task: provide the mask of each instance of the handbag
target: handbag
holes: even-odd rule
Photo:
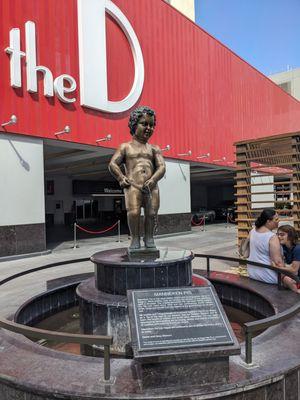
[[[242,240],[239,247],[239,256],[244,259],[247,259],[250,255],[250,235],[249,233],[248,237]]]

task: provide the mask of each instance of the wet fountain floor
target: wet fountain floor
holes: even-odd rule
[[[80,333],[79,316],[79,310],[78,305],[69,309],[65,310],[45,319],[34,326],[37,328],[70,333]],[[256,319],[251,315],[235,308],[229,306],[223,305],[224,309],[239,343],[243,342],[245,339],[242,325],[247,322],[253,321]],[[38,341],[40,345],[60,351],[80,355],[80,345],[73,343],[61,343],[42,340]]]

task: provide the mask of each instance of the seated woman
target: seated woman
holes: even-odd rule
[[[298,238],[296,230],[292,226],[288,225],[283,225],[278,228],[277,234],[281,245],[282,246],[285,263],[288,264],[287,269],[289,271],[300,277],[300,244],[296,243]],[[282,280],[284,285],[285,286],[295,292],[300,294],[300,285],[298,284],[292,279],[290,277],[284,276]]]
[[[270,266],[273,265],[279,268],[284,268],[284,262],[281,253],[281,249],[278,236],[272,231],[278,227],[278,221],[279,223],[278,215],[274,209],[264,209],[255,222],[255,227],[249,232],[250,240],[250,253],[248,261],[259,262]],[[262,267],[253,266],[249,263],[247,266],[249,278],[272,284],[276,284],[278,280],[278,275],[275,271]]]

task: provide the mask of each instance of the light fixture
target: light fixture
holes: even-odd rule
[[[53,134],[57,137],[58,136],[66,133],[67,134],[71,132],[71,130],[70,126],[66,125],[63,130],[55,133]]]
[[[226,157],[225,156],[220,159],[217,159],[211,161],[213,162],[219,162],[226,161]]]
[[[16,115],[11,115],[10,120],[7,122],[2,123],[1,125],[2,127],[10,125],[12,125],[16,124],[18,120]]]
[[[96,142],[97,143],[105,141],[110,141],[112,139],[112,135],[111,134],[107,134],[104,138],[97,139]]]
[[[196,157],[197,159],[201,159],[210,157],[210,153],[205,153],[207,154],[201,155]]]
[[[179,156],[191,156],[192,155],[192,151],[190,150],[186,153],[182,153],[176,154]]]
[[[171,147],[168,143],[168,145],[166,145],[166,147],[161,149],[161,151],[168,151],[172,148]]]

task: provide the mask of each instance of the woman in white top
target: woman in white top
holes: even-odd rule
[[[274,209],[264,209],[255,222],[255,226],[250,233],[250,254],[248,260],[250,261],[262,263],[268,265],[273,265],[279,268],[284,268],[284,264],[281,252],[280,243],[276,233],[271,232],[278,227],[279,218]],[[253,266],[249,264],[247,266],[249,277],[253,279],[272,284],[276,284],[278,280],[277,274],[276,272],[266,268]]]

